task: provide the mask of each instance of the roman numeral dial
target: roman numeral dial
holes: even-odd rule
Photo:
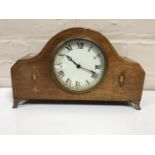
[[[79,49],[83,49],[84,47],[84,42],[77,42],[77,48]]]
[[[66,83],[66,85],[69,85],[70,87],[71,83],[71,79],[67,78]]]
[[[69,43],[65,48],[69,51],[73,50],[72,49],[72,47]]]
[[[78,89],[81,85],[79,81],[75,81],[77,82],[75,84]]]
[[[102,65],[95,65],[95,69],[102,69]]]
[[[93,42],[87,39],[85,39],[75,38],[62,43],[57,49],[55,53],[53,64],[54,78],[64,89],[64,90],[72,92],[83,92],[88,91],[93,88],[102,81],[102,78],[104,75],[106,67],[105,68],[106,60],[104,54],[104,53],[100,47]]]
[[[59,78],[60,76],[61,78],[65,76],[63,75],[65,75],[63,71],[61,70],[62,71],[58,71]]]

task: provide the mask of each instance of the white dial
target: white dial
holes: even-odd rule
[[[93,42],[86,39],[73,39],[68,41],[63,44],[58,48],[57,48],[52,65],[56,79],[63,87],[69,90],[76,92],[82,92],[90,89],[97,85],[101,80],[105,72],[106,67],[105,65],[106,60],[100,48],[94,43]]]

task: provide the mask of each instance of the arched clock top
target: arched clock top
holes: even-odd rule
[[[102,34],[96,31],[89,29],[84,28],[80,28],[76,27],[78,28],[72,28],[65,30],[64,30],[60,32],[50,39],[39,53],[35,56],[34,57],[33,53],[28,55],[21,59],[26,61],[28,61],[26,62],[33,60],[31,61],[38,59],[44,55],[50,55],[54,50],[60,43],[66,41],[64,40],[69,40],[75,38],[85,38],[91,40],[99,45],[100,47],[105,49],[105,53],[108,55],[112,55],[116,58],[120,59],[120,57],[108,39]]]
[[[123,101],[134,102],[136,106],[136,109],[140,109],[140,102],[142,93],[145,74],[144,70],[142,68],[138,63],[126,58],[122,58],[116,51],[108,39],[104,35],[99,32],[89,29],[75,27],[77,28],[71,28],[60,32],[51,38],[44,47],[39,54],[35,55],[30,55],[18,60],[14,65],[11,70],[13,91],[14,103],[14,107],[18,107],[17,106],[20,100],[68,100],[91,101]],[[89,48],[91,48],[91,43],[94,47],[89,54]],[[60,54],[63,58],[59,58]],[[69,48],[68,43],[71,44]],[[82,44],[78,41],[82,41]],[[62,64],[59,66],[55,65]]]

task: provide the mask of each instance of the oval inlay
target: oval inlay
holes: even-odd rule
[[[32,92],[35,94],[39,93],[39,89],[37,88],[38,76],[37,78],[36,67],[35,66],[31,67],[33,68],[32,75],[31,74],[32,78],[33,87]]]
[[[118,82],[120,87],[122,87],[124,84],[125,78],[125,76],[124,72],[121,72],[118,78]]]
[[[32,78],[33,82],[36,82],[37,81],[37,77],[35,73],[32,73]]]

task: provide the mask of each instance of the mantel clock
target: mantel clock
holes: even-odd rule
[[[142,94],[145,73],[141,66],[137,63],[129,59],[120,57],[115,50],[112,45],[105,36],[98,32],[89,29],[81,28],[70,28],[59,33],[52,38],[48,42],[39,54],[35,56],[30,55],[23,58],[17,61],[14,65],[11,70],[12,76],[12,80],[14,103],[13,107],[16,108],[19,102],[23,100],[50,100],[54,101],[58,100],[69,101],[115,101],[134,102],[136,109],[140,109],[140,102]]]

